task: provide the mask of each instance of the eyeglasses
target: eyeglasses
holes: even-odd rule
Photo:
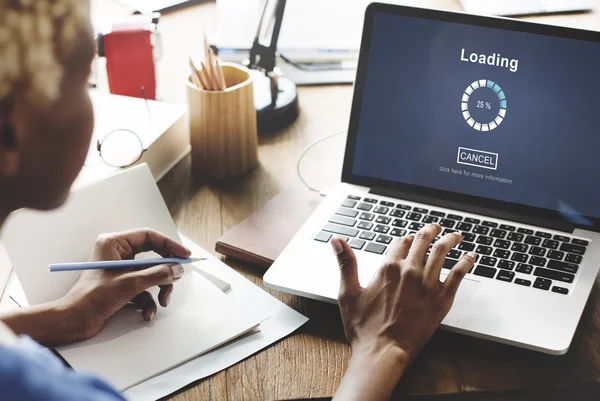
[[[109,133],[101,140],[97,140],[96,147],[98,159],[90,152],[84,166],[91,167],[97,165],[100,159],[107,165],[111,167],[122,168],[128,167],[140,160],[145,149],[139,136],[133,131],[126,129],[117,129]]]

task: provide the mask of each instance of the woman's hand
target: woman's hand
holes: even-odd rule
[[[462,241],[462,236],[457,233],[445,235],[433,245],[430,256],[425,263],[425,258],[430,245],[441,232],[441,228],[438,224],[426,226],[414,236],[400,238],[390,246],[386,259],[368,286],[363,289],[359,283],[356,258],[350,246],[342,240],[333,239],[331,243],[338,260],[341,274],[340,290],[338,299],[346,336],[352,347],[353,354],[348,371],[336,395],[340,399],[359,399],[382,400],[387,399],[406,368],[432,336],[450,310],[461,281],[475,262],[475,254],[469,252],[451,269],[444,283],[440,282],[440,275],[444,261],[449,251]]]
[[[28,335],[38,342],[47,345],[59,345],[92,337],[102,330],[110,317],[130,302],[137,304],[140,308],[146,321],[150,321],[157,311],[156,302],[147,289],[156,286],[161,287],[158,299],[161,306],[167,307],[173,291],[173,285],[184,273],[182,265],[160,265],[148,269],[132,271],[114,270],[102,270],[84,271],[69,293],[61,299],[45,304],[14,310],[1,317],[5,324],[15,333]],[[131,259],[138,253],[153,251],[164,257],[175,257],[186,258],[190,256],[190,251],[181,245],[159,233],[146,229],[103,235],[99,237],[89,261],[101,261]]]

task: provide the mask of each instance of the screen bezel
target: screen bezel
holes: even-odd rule
[[[553,222],[600,232],[600,218],[581,216],[589,221],[590,225],[576,222],[557,211],[470,195],[359,175],[352,173],[365,83],[375,14],[381,13],[456,23],[491,28],[595,42],[600,43],[600,32],[596,32],[527,22],[504,18],[488,17],[460,13],[378,3],[371,3],[366,11],[353,98],[342,175],[342,182],[361,186],[414,195],[421,197],[447,201],[453,204],[461,204],[467,212],[472,208],[478,210],[482,208],[538,220]]]

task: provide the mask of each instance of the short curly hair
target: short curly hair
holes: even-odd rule
[[[89,23],[90,11],[89,0],[0,0],[0,101],[19,93],[24,93],[33,103],[44,104],[52,103],[59,97],[65,62],[75,48],[76,41],[82,27]]]

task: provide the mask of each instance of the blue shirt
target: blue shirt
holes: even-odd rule
[[[125,401],[124,397],[107,383],[96,377],[86,374],[78,373],[68,368],[50,351],[42,347],[29,338],[23,336],[18,339],[17,343],[6,346],[0,346],[0,399],[10,401],[113,401]]]

